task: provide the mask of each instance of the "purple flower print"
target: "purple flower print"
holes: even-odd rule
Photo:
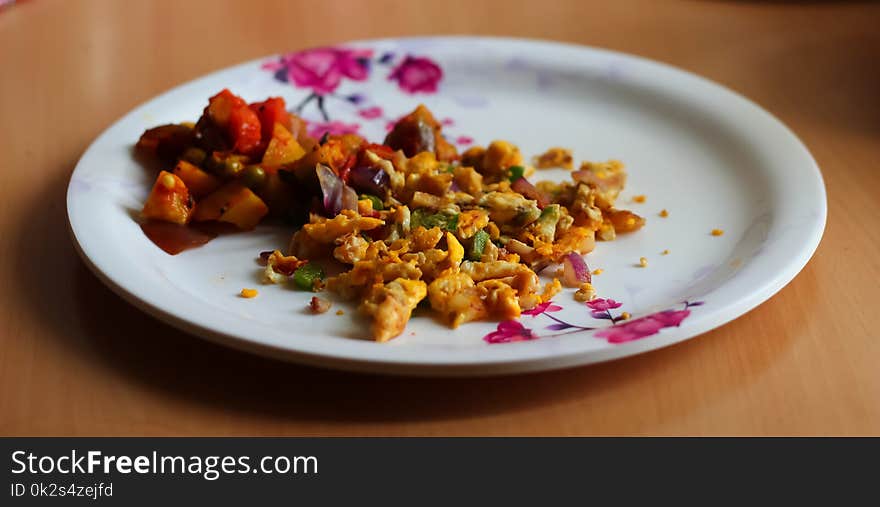
[[[364,94],[359,93],[354,93],[344,98],[351,103],[356,105],[360,104],[366,100],[366,98]]]
[[[298,87],[311,89],[313,93],[321,96],[330,94],[334,92],[344,77],[356,81],[365,81],[369,74],[369,59],[372,55],[372,50],[366,49],[353,49],[325,47],[306,50],[283,55],[279,60],[265,63],[262,68],[276,72],[276,77],[285,77],[287,82],[292,82]]]
[[[595,333],[595,336],[607,339],[608,343],[622,343],[639,339],[656,334],[663,328],[678,326],[684,319],[690,315],[690,310],[667,310],[659,312],[637,319],[603,329]]]
[[[472,138],[468,136],[460,136],[455,139],[455,143],[459,145],[469,145],[473,143],[474,142],[473,138]]]
[[[330,121],[326,122],[308,121],[307,134],[315,139],[320,139],[326,132],[330,135],[357,134],[360,127],[358,123],[349,124],[339,121]]]
[[[519,321],[512,320],[508,320],[499,323],[496,330],[484,336],[484,340],[490,344],[515,342],[532,340],[537,338],[531,330],[522,325]]]
[[[550,301],[542,303],[529,310],[522,311],[521,314],[526,315],[537,316],[546,313],[555,312],[559,311],[563,308],[554,304]]]
[[[443,76],[443,72],[440,66],[431,59],[423,57],[419,57],[407,56],[403,61],[394,68],[388,78],[390,80],[397,81],[399,87],[404,91],[411,94],[420,93],[436,93],[439,83]]]

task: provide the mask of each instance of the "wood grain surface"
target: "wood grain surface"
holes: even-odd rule
[[[323,1],[91,1],[31,0],[0,10],[0,267],[0,435],[853,435],[880,435],[880,339],[875,320],[880,309],[880,64],[880,4],[867,2],[637,1]],[[624,51],[663,61],[711,78],[753,99],[789,125],[809,147],[823,171],[829,195],[829,219],[822,244],[804,271],[775,297],[728,325],[682,344],[624,360],[566,371],[479,380],[403,379],[330,372],[271,361],[215,346],[156,321],[116,297],[89,272],[75,253],[66,226],[65,190],[76,160],[98,134],[132,107],[171,87],[227,65],[281,51],[360,38],[448,33],[525,36],[574,42]]]

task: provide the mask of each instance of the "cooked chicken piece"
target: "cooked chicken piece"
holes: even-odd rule
[[[453,329],[464,322],[479,320],[488,317],[488,309],[481,297],[481,292],[475,285],[473,279],[462,273],[448,275],[435,279],[428,287],[428,296],[431,306]]]
[[[385,342],[401,334],[413,311],[421,300],[426,296],[427,287],[424,281],[399,278],[385,284],[374,284],[371,288],[367,297],[362,303],[359,308],[361,312],[373,319],[371,329],[374,340],[378,342]]]
[[[330,250],[329,245],[325,243],[319,242],[310,236],[302,229],[293,234],[288,246],[288,253],[301,259],[314,259],[324,257],[330,254]]]
[[[479,231],[485,228],[489,223],[489,214],[485,210],[479,209],[475,209],[461,212],[459,216],[456,233],[457,237],[461,239],[466,239],[471,237]]]
[[[426,229],[425,227],[420,226],[412,230],[412,237],[411,235],[412,244],[410,250],[412,252],[418,252],[427,250],[435,247],[443,236],[443,231],[438,227],[434,227],[430,229]]]
[[[510,166],[518,165],[519,166],[523,165],[523,160],[518,147],[506,141],[496,140],[491,143],[487,148],[483,158],[480,172],[491,181],[504,180],[507,176],[507,171]]]
[[[535,158],[535,166],[538,168],[562,168],[570,170],[573,168],[573,159],[571,150],[558,147],[554,147],[547,150],[546,152]]]
[[[414,262],[417,267],[421,270],[423,279],[430,281],[444,274],[445,272],[450,271],[449,252],[435,248],[432,248],[421,252],[408,253],[401,256],[402,262]]]
[[[611,209],[604,212],[607,219],[613,226],[616,233],[625,233],[637,231],[646,224],[644,218],[628,210],[623,210]]]
[[[411,198],[410,203],[414,209],[423,208],[434,210],[438,210],[446,204],[445,198],[439,196],[419,191],[416,191]]]
[[[484,207],[488,208],[491,220],[499,224],[519,227],[527,225],[540,217],[541,211],[538,207],[537,201],[527,199],[518,193],[508,192],[499,192],[495,191],[485,195],[480,199],[479,204]]]
[[[371,230],[384,225],[384,221],[378,218],[364,217],[351,210],[343,210],[340,214],[331,219],[313,217],[310,223],[303,226],[303,230],[312,238],[322,243],[331,243],[339,237],[350,233]]]
[[[276,250],[268,257],[263,276],[263,282],[266,283],[278,284],[286,282],[291,275],[300,267],[309,261],[299,259],[295,256],[283,256],[280,251]]]
[[[356,262],[351,270],[348,274],[352,283],[356,285],[362,285],[380,282],[385,282],[399,278],[412,279],[418,279],[422,276],[422,272],[417,266],[416,262],[406,262],[389,259],[381,260],[360,261]]]
[[[490,315],[493,319],[505,320],[514,319],[520,317],[521,309],[517,297],[516,290],[506,283],[500,280],[487,280],[476,284],[478,288]]]
[[[611,208],[626,182],[626,174],[623,164],[615,159],[605,162],[598,163],[592,162],[584,162],[578,171],[572,174],[573,179],[578,182],[585,183],[595,190],[595,203],[599,208],[606,209]]]
[[[600,227],[603,220],[601,209],[595,205],[596,194],[592,188],[586,184],[581,183],[577,185],[574,198],[569,208],[576,224],[596,230]]]
[[[327,312],[330,308],[332,304],[331,302],[325,299],[315,296],[313,296],[310,301],[309,307],[310,311],[314,314],[319,314]]]
[[[461,191],[474,196],[479,196],[482,192],[483,177],[473,167],[459,166],[454,168],[454,181]]]
[[[485,280],[514,276],[521,272],[527,272],[531,273],[531,271],[527,266],[514,262],[499,261],[490,262],[480,262],[466,261],[461,263],[460,267],[461,273],[465,274],[477,282]]]
[[[353,264],[365,258],[369,242],[358,234],[354,233],[350,233],[336,240],[337,246],[334,250],[333,254],[334,258],[343,263],[348,264]]]

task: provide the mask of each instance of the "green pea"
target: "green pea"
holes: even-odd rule
[[[266,172],[261,166],[254,164],[245,167],[241,175],[241,182],[246,186],[252,190],[255,190],[263,186],[266,179]]]
[[[228,158],[225,162],[223,172],[226,176],[230,177],[234,177],[238,175],[244,168],[244,166],[240,160],[233,158]]]
[[[200,166],[204,163],[207,156],[206,152],[199,148],[195,147],[191,147],[186,149],[181,158],[186,161],[195,165]]]
[[[217,173],[221,172],[224,165],[224,161],[222,157],[221,159],[220,153],[215,151],[210,154],[210,156],[207,156],[204,162],[205,164],[205,168],[212,172]]]

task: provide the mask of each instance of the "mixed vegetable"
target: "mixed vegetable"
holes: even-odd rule
[[[479,319],[511,319],[553,297],[564,285],[579,288],[577,294],[593,297],[589,270],[581,257],[595,248],[595,240],[613,240],[616,234],[639,230],[645,220],[629,211],[613,207],[627,176],[620,161],[584,162],[567,183],[531,182],[526,177],[535,169],[527,166],[517,146],[498,140],[485,147],[473,147],[461,154],[443,138],[440,124],[423,105],[397,122],[382,144],[369,143],[358,135],[327,135],[315,140],[306,134],[305,121],[288,112],[283,98],[249,104],[226,89],[212,97],[196,124],[165,125],[145,131],[136,148],[166,161],[174,169],[160,172],[141,214],[147,221],[184,225],[222,221],[244,231],[270,216],[298,226],[286,251],[263,252],[266,283],[294,283],[299,289],[318,292],[326,289],[359,302],[359,310],[372,319],[372,338],[384,342],[401,334],[414,309],[423,302],[451,326]],[[538,167],[558,165],[571,169],[571,152],[556,148],[538,159]],[[556,279],[542,285],[537,273],[551,265],[561,265]],[[343,266],[340,274],[328,278],[323,270],[332,263]]]

